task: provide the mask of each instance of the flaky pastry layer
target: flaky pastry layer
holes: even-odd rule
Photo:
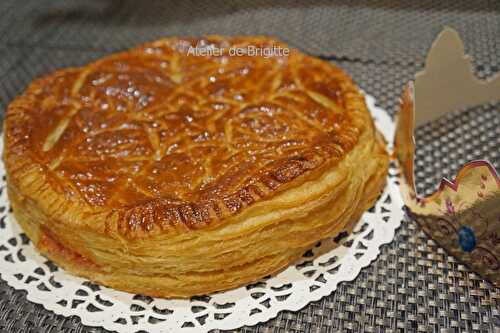
[[[85,67],[62,70],[36,81],[8,107],[4,128],[4,159],[7,171],[8,193],[17,220],[41,252],[69,271],[113,288],[160,297],[188,297],[237,287],[283,269],[319,240],[350,228],[363,212],[373,204],[384,185],[388,158],[361,94],[349,77],[333,65],[292,50],[288,56],[259,57],[222,55],[203,57],[189,55],[187,51],[191,46],[210,45],[223,49],[252,45],[288,47],[281,42],[263,37],[211,37],[201,39],[164,39],[102,59]]]

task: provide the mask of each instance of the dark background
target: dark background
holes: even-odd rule
[[[426,53],[437,33],[446,25],[458,30],[466,45],[466,50],[473,58],[477,75],[483,79],[500,70],[500,1],[280,1],[134,1],[100,0],[74,1],[32,0],[26,1],[0,0],[0,111],[35,77],[66,66],[78,66],[112,52],[133,46],[138,43],[166,36],[214,34],[259,34],[276,36],[307,53],[335,62],[351,74],[356,82],[367,92],[375,96],[382,107],[394,114],[403,85],[423,66]],[[405,221],[391,244],[384,246],[379,257],[371,266],[364,269],[355,281],[341,284],[332,295],[309,305],[297,313],[283,312],[275,319],[255,327],[241,328],[242,332],[400,332],[500,332],[500,291],[456,261],[423,234],[415,222]],[[441,176],[452,176],[465,161],[480,158],[489,159],[498,170],[500,163],[500,105],[494,104],[457,112],[417,130],[417,182],[419,191],[431,193]],[[0,282],[0,332],[102,332],[101,328],[89,328],[80,324],[79,318],[58,316],[26,300],[25,292],[12,290],[5,282]]]

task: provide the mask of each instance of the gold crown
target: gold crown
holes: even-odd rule
[[[500,82],[500,75],[488,81],[480,81],[473,76],[469,57],[463,55],[463,44],[454,30],[447,28],[440,35],[432,47],[426,62],[426,69],[417,75],[415,87],[411,81],[406,87],[402,95],[396,128],[394,154],[398,161],[401,169],[401,191],[409,216],[416,220],[425,232],[452,255],[498,286],[500,286],[500,178],[493,165],[485,160],[470,161],[459,170],[454,180],[442,179],[439,188],[429,196],[421,196],[416,192],[414,172],[415,143],[414,138],[415,124],[422,124],[459,107],[467,107],[480,104],[493,99],[500,99],[498,86]],[[428,88],[436,83],[435,77],[442,81],[447,72],[452,73],[465,73],[463,77],[473,77],[465,83],[467,93],[475,96],[460,96],[457,100],[455,97],[464,87],[448,87],[453,94],[452,101],[440,102],[440,109],[430,110],[425,100],[431,99],[432,90]],[[451,51],[442,45],[458,45],[453,52],[462,52],[459,56],[447,57],[443,54]],[[454,64],[437,64],[447,59],[455,59]],[[465,81],[460,79],[455,85],[463,85]],[[435,73],[436,67],[441,73]],[[470,87],[475,86],[476,91]]]

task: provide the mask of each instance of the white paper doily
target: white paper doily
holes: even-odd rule
[[[42,305],[47,309],[66,316],[77,315],[84,325],[101,326],[107,329],[122,332],[136,332],[140,330],[151,332],[204,332],[214,329],[233,329],[246,325],[252,325],[269,320],[284,310],[296,311],[310,303],[332,293],[340,282],[354,280],[362,268],[370,264],[378,256],[380,246],[391,241],[403,217],[403,204],[398,190],[396,170],[391,167],[388,177],[388,185],[374,207],[364,214],[351,235],[344,232],[335,237],[321,242],[313,249],[305,253],[300,261],[277,275],[238,289],[203,297],[195,297],[190,300],[166,300],[131,294],[99,286],[81,278],[74,277],[39,255],[13,218],[5,189],[5,171],[0,161],[0,173],[3,177],[0,181],[0,270],[1,278],[14,288],[26,290],[28,300]],[[376,106],[373,97],[367,95],[366,100],[378,127],[389,143],[393,138],[394,125],[387,113]],[[342,244],[312,260],[314,253],[330,248],[338,243]]]

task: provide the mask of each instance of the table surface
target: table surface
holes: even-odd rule
[[[445,26],[451,26],[459,31],[473,60],[479,77],[485,78],[500,70],[500,1],[350,1],[294,2],[265,0],[250,2],[216,0],[205,3],[191,1],[173,2],[167,1],[97,0],[75,1],[33,0],[26,1],[2,0],[0,4],[0,107],[1,111],[35,77],[62,67],[80,65],[116,50],[121,50],[141,42],[170,35],[233,34],[260,34],[276,36],[307,53],[335,62],[347,71],[364,90],[376,97],[379,104],[393,116],[403,86],[423,66],[427,51],[437,33]],[[240,328],[240,332],[500,332],[500,291],[461,264],[426,236],[414,221],[405,221],[397,232],[393,242],[383,247],[378,259],[362,271],[354,281],[340,284],[334,293],[295,312],[281,312],[277,318],[256,326]],[[417,130],[417,182],[419,191],[431,193],[442,176],[453,176],[466,161],[474,159],[489,159],[498,170],[500,163],[500,103],[457,112]],[[62,317],[26,300],[24,291],[16,291],[0,280],[0,332],[102,332],[106,330],[83,326],[78,317]]]

